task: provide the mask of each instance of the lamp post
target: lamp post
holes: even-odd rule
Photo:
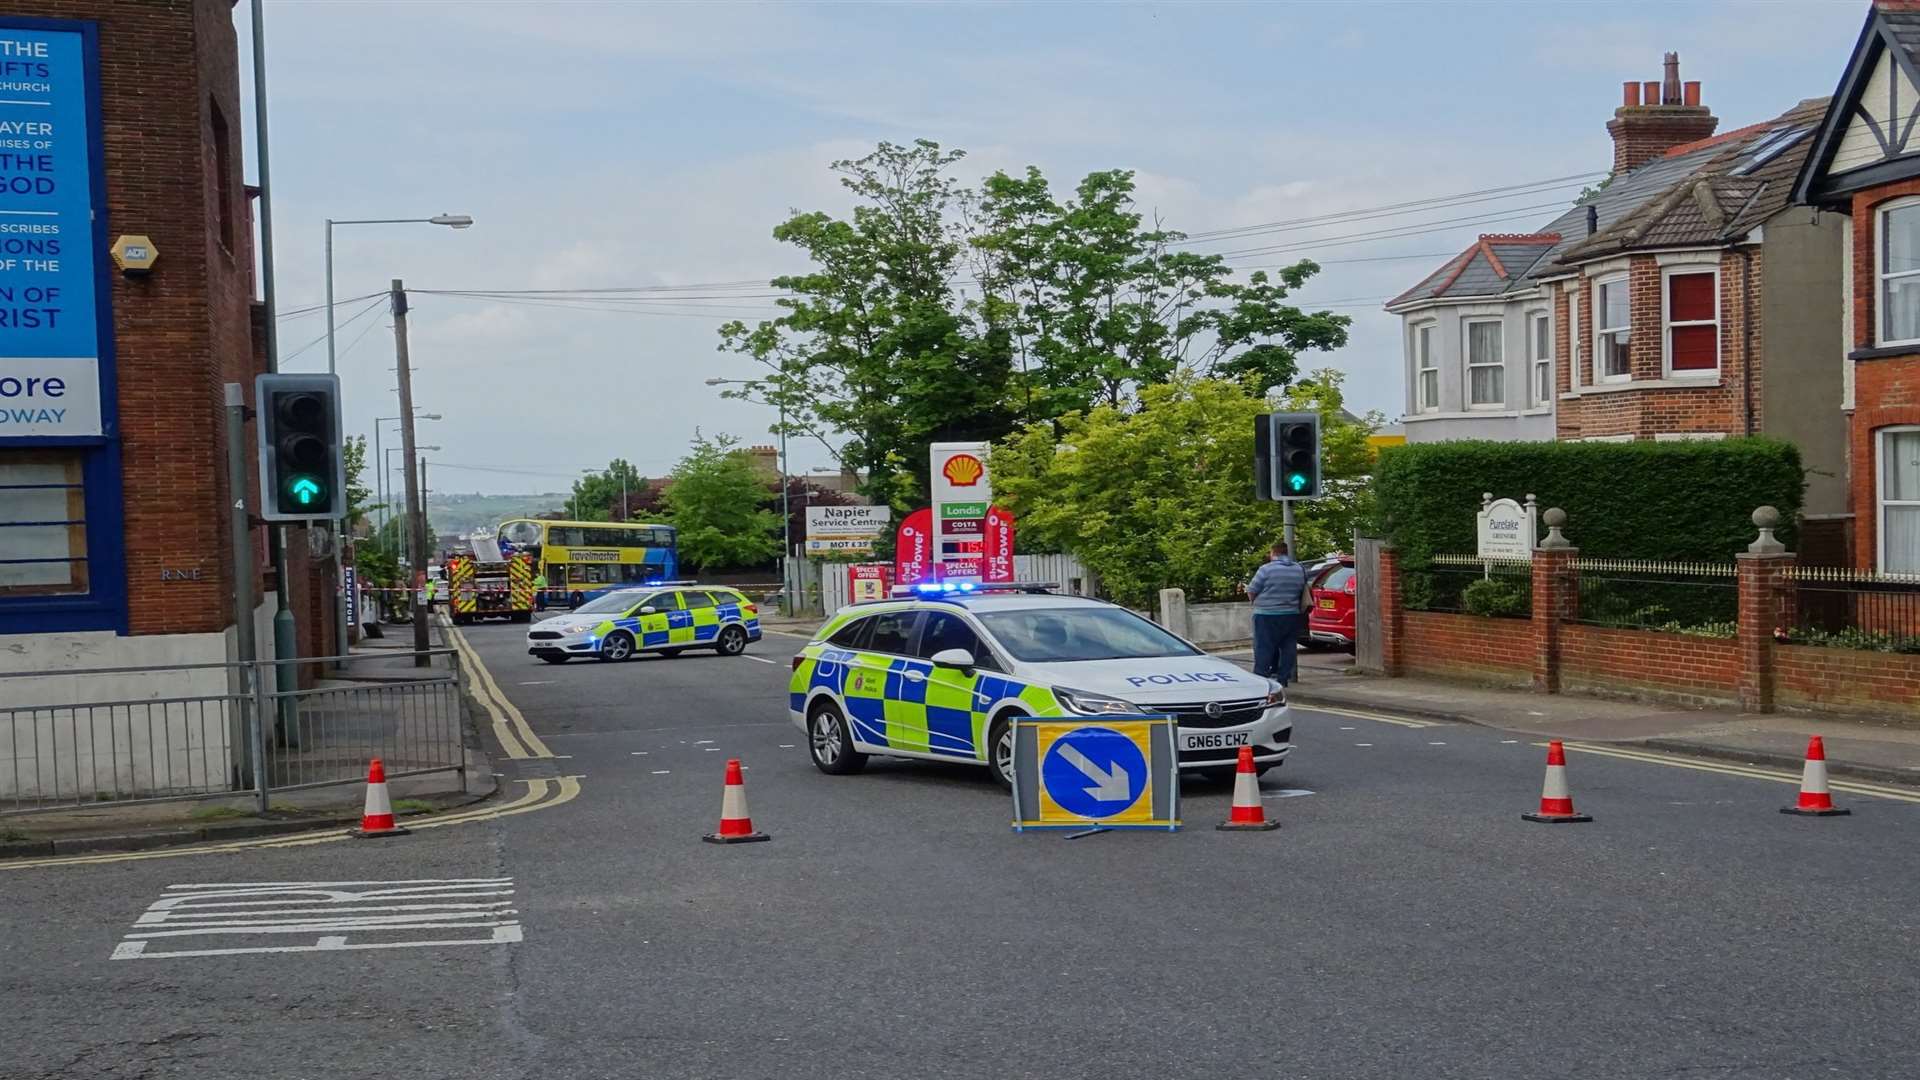
[[[624,521],[629,519],[628,504],[629,495],[627,477],[627,469],[622,469],[620,473],[621,492],[620,513],[619,520]],[[589,477],[600,475],[602,471],[594,468],[589,467],[582,470],[582,476]],[[626,464],[622,459],[621,464]]]
[[[384,450],[385,457],[382,462],[383,470],[389,491],[393,490],[392,476],[395,471],[391,462],[391,455],[404,451],[402,447],[389,447]],[[427,451],[439,452],[443,448],[437,445],[429,446],[415,446],[416,454]],[[421,504],[423,516],[425,512],[424,495]],[[404,551],[404,540],[401,545]]]
[[[782,591],[784,614],[791,616],[794,610],[794,583],[789,572],[789,561],[792,551],[786,421],[784,401],[778,404],[779,465],[781,492],[783,546],[781,560],[783,587]],[[752,385],[752,380],[713,377],[705,380],[707,386],[738,385]]]
[[[425,223],[448,227],[458,230],[470,227],[473,223],[471,216],[463,214],[441,214],[426,218],[402,219],[325,219],[325,286],[326,338],[329,375],[337,375],[336,330],[333,261],[333,230],[336,225],[363,225]],[[349,522],[343,518],[335,524],[336,541],[333,545],[333,568],[336,581],[344,581],[342,573],[343,549],[347,546]],[[346,617],[346,599],[343,588],[335,604],[337,643],[337,655],[345,655],[348,647],[348,629]],[[271,304],[269,310],[269,325],[273,318]],[[267,250],[269,261],[272,249],[268,246]]]

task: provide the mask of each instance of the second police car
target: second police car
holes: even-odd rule
[[[857,772],[875,754],[988,765],[1002,785],[1011,786],[1012,719],[1172,714],[1177,720],[1181,769],[1230,772],[1242,747],[1251,747],[1260,771],[1280,764],[1291,751],[1292,724],[1282,686],[1213,656],[1122,607],[1089,598],[1052,593],[1042,586],[1006,588],[950,586],[844,607],[795,658],[789,691],[790,718],[805,732],[814,764],[831,775]]]
[[[550,663],[563,663],[576,656],[610,661],[626,661],[639,652],[652,651],[672,655],[689,648],[711,648],[723,655],[737,655],[762,637],[757,606],[744,595],[725,587],[662,584],[654,587],[615,590],[568,612],[542,620],[530,628],[527,637],[528,653]]]

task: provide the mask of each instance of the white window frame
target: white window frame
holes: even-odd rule
[[[1627,330],[1631,342],[1632,330],[1631,294],[1629,276],[1626,272],[1595,278],[1590,291],[1590,309],[1593,313],[1591,339],[1592,385],[1628,382],[1632,378],[1630,350],[1627,371],[1618,375],[1605,373],[1602,366],[1602,336]],[[1618,284],[1628,289],[1628,321],[1625,327],[1604,327],[1604,314],[1605,306],[1601,301],[1602,289]]]
[[[1875,208],[1874,253],[1874,339],[1877,346],[1894,346],[1920,343],[1920,337],[1899,339],[1886,337],[1886,320],[1889,308],[1886,287],[1889,280],[1920,276],[1920,269],[1890,273],[1885,270],[1885,261],[1889,252],[1887,220],[1893,212],[1905,209],[1920,208],[1920,197],[1908,197],[1888,201]]]
[[[1714,264],[1677,264],[1661,268],[1661,309],[1663,377],[1673,379],[1717,379],[1721,371],[1720,324],[1721,278],[1718,266]],[[1676,322],[1672,320],[1670,308],[1670,281],[1673,276],[1709,274],[1713,277],[1713,318],[1709,320],[1691,320]],[[1705,369],[1677,369],[1673,367],[1672,330],[1677,327],[1709,326],[1714,326],[1714,367]]]
[[[1504,344],[1505,318],[1497,317],[1465,318],[1461,319],[1461,352],[1463,379],[1463,394],[1462,401],[1464,409],[1471,412],[1495,410],[1503,410],[1507,408],[1508,385]],[[1496,362],[1475,364],[1471,351],[1472,328],[1477,325],[1493,324],[1501,330],[1496,339],[1499,343],[1500,357]],[[1495,367],[1501,370],[1500,384],[1502,393],[1499,401],[1485,403],[1473,402],[1472,378],[1475,368]]]
[[[1579,391],[1584,384],[1578,353],[1581,321],[1578,303],[1584,290],[1577,283],[1568,290],[1569,324],[1569,343],[1570,355],[1566,361],[1569,372],[1569,392],[1574,393]]]
[[[1433,346],[1437,336],[1437,321],[1429,320],[1411,325],[1410,351],[1413,359],[1415,412],[1419,414],[1436,413],[1441,409],[1440,365]],[[1427,373],[1432,373],[1433,399],[1430,404],[1424,399]]]
[[[1554,345],[1552,313],[1550,309],[1536,309],[1525,312],[1526,348],[1528,363],[1528,387],[1533,406],[1537,408],[1551,407],[1557,395],[1553,373]],[[1538,327],[1543,322],[1546,330],[1544,355],[1537,354],[1540,342]],[[1541,376],[1544,370],[1546,387],[1541,387]]]
[[[1886,496],[1886,459],[1893,435],[1920,432],[1920,425],[1895,425],[1882,428],[1875,432],[1875,471],[1872,478],[1875,510],[1874,520],[1876,549],[1875,566],[1882,573],[1894,573],[1887,565],[1887,510],[1889,506],[1908,507],[1920,507],[1920,500],[1888,500]]]

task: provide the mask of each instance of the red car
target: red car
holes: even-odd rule
[[[1354,647],[1356,570],[1354,557],[1348,555],[1336,555],[1314,570],[1310,583],[1313,605],[1309,615],[1309,646],[1319,648],[1338,648],[1350,650]]]

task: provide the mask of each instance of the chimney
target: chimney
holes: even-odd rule
[[[1614,140],[1614,174],[1640,167],[1673,147],[1711,137],[1719,120],[1700,104],[1700,82],[1681,82],[1678,53],[1665,53],[1662,80],[1624,83],[1622,104],[1606,127]]]

